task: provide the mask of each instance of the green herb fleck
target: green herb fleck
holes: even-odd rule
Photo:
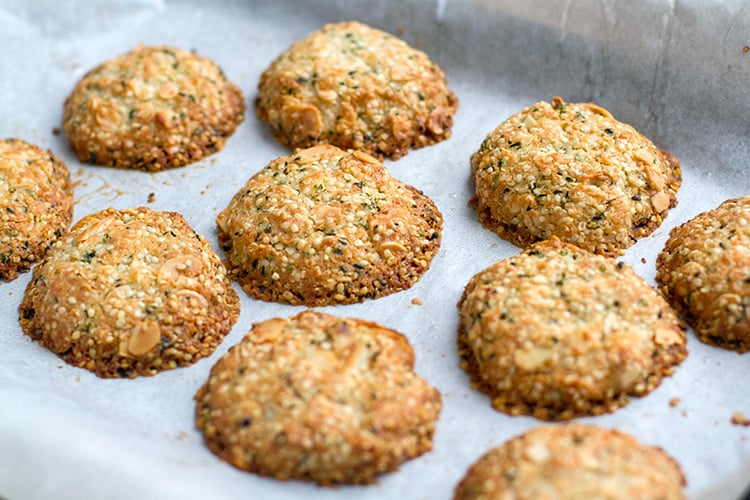
[[[95,249],[90,251],[86,252],[82,255],[81,260],[81,261],[86,263],[90,263],[93,258],[94,258],[96,254],[96,253]]]

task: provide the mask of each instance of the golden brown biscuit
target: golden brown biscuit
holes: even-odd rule
[[[524,248],[535,242],[555,236],[589,251],[610,256],[620,255],[639,238],[649,235],[659,226],[670,208],[676,206],[676,192],[682,182],[678,160],[660,149],[630,126],[616,120],[606,110],[592,103],[568,104],[556,97],[551,103],[539,102],[511,117],[489,134],[471,160],[476,192],[472,202],[483,225],[505,239]]]
[[[600,499],[628,499],[675,500],[685,498],[682,489],[686,482],[679,464],[661,449],[642,444],[633,437],[621,431],[577,424],[559,426],[539,426],[488,452],[470,467],[454,493],[454,500],[484,500],[512,498],[518,500],[556,499],[561,500]]]
[[[227,262],[231,274],[253,298],[297,305],[315,306],[358,302],[368,298],[376,298],[409,288],[426,272],[440,245],[442,216],[432,201],[416,189],[393,178],[379,161],[362,152],[345,152],[333,146],[325,145],[298,151],[293,155],[276,159],[249,180],[217,218],[220,243],[227,252]]]
[[[698,336],[704,342],[740,352],[750,352],[750,196],[725,201],[717,208],[703,213],[672,230],[664,248],[658,257],[656,278],[661,290],[675,308],[683,314]]]
[[[447,87],[443,71],[422,52],[413,48],[394,36],[357,22],[326,24],[322,29],[295,43],[275,60],[261,76],[255,110],[259,119],[270,124],[272,132],[280,142],[291,148],[306,147],[322,144],[332,144],[342,148],[362,150],[380,158],[386,156],[396,159],[407,154],[410,148],[420,148],[449,138],[458,99]]]
[[[49,247],[68,230],[73,214],[73,188],[68,170],[64,163],[50,151],[45,151],[20,139],[1,139],[0,144],[0,278],[10,281],[18,278],[18,273],[27,271],[33,263],[43,257]]]
[[[220,68],[211,61],[193,53],[165,46],[151,47],[141,47],[102,64],[86,74],[65,101],[64,128],[72,147],[81,161],[115,167],[157,171],[192,163],[220,150],[244,118],[245,105],[241,91],[227,79]]]
[[[100,377],[134,377],[138,375],[154,375],[160,371],[191,364],[203,357],[210,355],[230,330],[239,315],[239,300],[231,285],[221,262],[205,239],[195,232],[179,214],[135,208],[119,211],[111,208],[87,216],[76,223],[67,237],[57,242],[45,259],[35,269],[19,309],[21,325],[24,332],[71,364],[92,371]]]
[[[521,254],[497,262],[471,279],[458,305],[460,316],[459,347],[463,367],[470,375],[474,386],[491,397],[494,408],[511,415],[528,414],[544,420],[561,420],[613,411],[627,403],[630,395],[642,396],[653,390],[687,355],[685,331],[676,314],[659,294],[622,262],[590,253],[558,240],[536,243]]]
[[[213,367],[208,380],[195,396],[197,427],[203,432],[207,446],[220,457],[238,468],[283,480],[294,479],[314,481],[320,484],[347,483],[370,483],[380,473],[396,470],[401,463],[431,450],[435,425],[441,406],[441,395],[413,372],[414,356],[407,339],[399,333],[369,321],[340,318],[308,310],[288,319],[271,319],[258,324]]]

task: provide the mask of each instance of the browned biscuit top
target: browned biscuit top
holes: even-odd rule
[[[76,223],[67,237],[60,240],[36,268],[19,309],[22,331],[73,365],[88,369],[102,377],[134,377],[138,375],[154,375],[160,371],[190,364],[212,353],[239,316],[239,298],[232,288],[222,264],[207,242],[189,226],[181,215],[144,208],[117,210],[111,208],[87,216]]]
[[[592,103],[569,104],[556,97],[552,103],[539,102],[506,120],[489,134],[471,160],[476,193],[472,201],[483,225],[520,247],[555,236],[592,252],[613,256],[621,254],[639,238],[649,235],[659,226],[670,208],[676,205],[676,193],[681,183],[680,165],[673,156],[661,150],[630,126],[616,120],[606,110]]]
[[[413,372],[413,352],[406,338],[397,332],[369,321],[340,318],[308,310],[288,319],[273,319],[255,324],[247,336],[216,363],[206,383],[197,393],[196,424],[204,433],[207,445],[214,453],[239,468],[284,480],[292,478],[324,483],[371,483],[377,474],[397,469],[400,463],[429,451],[441,404],[440,394]]]
[[[243,120],[245,107],[241,90],[227,80],[220,68],[211,61],[194,53],[166,46],[140,47],[100,65],[86,74],[65,101],[63,125],[72,147],[82,161],[100,165],[156,171],[189,164],[222,149],[225,141]]]
[[[68,170],[64,163],[50,151],[45,151],[20,139],[1,139],[0,144],[0,278],[11,280],[17,278],[19,272],[26,272],[34,262],[43,257],[49,246],[67,231],[73,216],[73,188]]]
[[[610,258],[593,254],[557,240],[549,240],[534,245],[519,255],[501,260],[474,276],[466,287],[459,303],[460,322],[459,343],[464,368],[469,372],[476,387],[490,396],[495,409],[512,414],[529,414],[544,420],[558,420],[613,411],[627,403],[629,395],[643,396],[654,389],[687,355],[685,332],[677,316],[664,299],[629,267]]]
[[[328,143],[347,149],[358,149],[379,157],[388,156],[396,159],[408,153],[409,148],[418,148],[449,138],[458,100],[447,88],[443,71],[422,52],[413,48],[394,36],[357,22],[326,24],[322,29],[295,43],[275,60],[261,76],[256,104],[257,118],[270,124],[273,133],[279,141],[292,148]]]
[[[662,291],[677,310],[683,313],[702,341],[740,352],[750,352],[750,195],[726,201],[717,208],[703,213],[672,230],[664,248],[657,259],[657,280]]]
[[[442,216],[432,201],[414,188],[394,179],[380,162],[362,152],[345,152],[333,146],[325,145],[298,151],[293,155],[275,160],[250,179],[218,216],[219,240],[226,251],[229,271],[251,296],[264,300],[313,306],[356,302],[389,294],[411,287],[426,271],[439,248]]]
[[[559,426],[539,426],[488,452],[471,466],[455,491],[454,500],[484,500],[499,499],[534,500],[550,498],[561,500],[600,499],[612,500],[623,499],[679,500],[685,497],[682,491],[685,480],[679,464],[659,448],[644,445],[628,434],[617,430],[577,424]]]

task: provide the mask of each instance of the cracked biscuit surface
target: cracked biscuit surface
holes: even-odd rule
[[[637,240],[652,233],[677,203],[676,193],[681,183],[680,163],[670,154],[660,149],[630,126],[616,120],[604,109],[592,103],[569,104],[556,97],[551,103],[539,102],[506,120],[487,136],[480,149],[471,156],[472,172],[476,190],[471,202],[484,226],[523,249],[535,242],[555,236],[589,251],[610,256],[620,255]]]
[[[724,201],[720,206],[699,215],[672,230],[664,248],[658,256],[656,278],[661,290],[676,309],[683,314],[700,339],[706,343],[742,352],[750,352],[750,196]]]
[[[153,375],[161,371],[191,364],[203,357],[210,355],[231,329],[239,314],[239,298],[231,286],[221,261],[204,238],[195,232],[179,214],[142,208],[119,210],[110,208],[85,217],[74,225],[68,236],[57,242],[45,259],[35,269],[19,309],[21,327],[26,334],[73,365],[90,370],[100,377],[134,377],[138,375]]]
[[[219,240],[226,253],[230,275],[254,298],[297,305],[317,306],[358,302],[366,299],[379,297],[410,288],[426,272],[439,248],[441,239],[442,217],[434,203],[418,190],[393,178],[379,161],[363,152],[345,152],[331,145],[324,145],[297,151],[294,155],[276,159],[251,178],[217,217]]]
[[[18,278],[18,273],[28,271],[32,264],[42,258],[53,243],[67,231],[72,219],[74,206],[73,187],[67,166],[50,151],[46,151],[21,139],[0,139],[0,278],[10,281]]]
[[[408,153],[409,148],[419,148],[448,139],[459,100],[447,87],[443,71],[422,52],[411,47],[397,37],[357,22],[326,24],[322,29],[295,43],[275,60],[261,76],[255,110],[259,119],[270,124],[272,132],[280,142],[291,148],[308,147],[318,144],[332,144],[345,149],[358,149],[381,158],[388,156],[395,160]]]
[[[207,446],[217,455],[238,468],[283,480],[296,479],[312,481],[322,484],[349,483],[359,484],[372,483],[378,474],[396,470],[400,463],[428,452],[441,406],[441,394],[413,372],[414,356],[407,339],[401,334],[372,322],[334,316],[309,310],[288,319],[275,318],[256,324],[240,343],[234,346],[213,367],[207,381],[196,394],[196,424],[204,435]]]
[[[652,391],[687,355],[684,327],[666,301],[628,266],[611,258],[593,254],[558,240],[549,240],[534,245],[519,255],[501,260],[474,276],[468,284],[458,305],[460,320],[458,344],[463,367],[469,374],[475,387],[489,396],[497,410],[513,415],[526,414],[545,420],[560,420],[611,412],[627,403],[631,395],[642,396]]]
[[[454,500],[479,500],[504,499],[531,500],[551,498],[562,500],[595,499],[623,499],[679,500],[685,498],[682,488],[685,484],[684,475],[678,463],[660,448],[644,445],[630,435],[618,430],[574,424],[559,426],[543,426],[537,427],[489,451],[471,466],[454,492]]]
[[[124,168],[158,171],[195,162],[222,149],[226,140],[244,119],[245,104],[241,91],[227,79],[221,69],[211,61],[194,53],[167,46],[140,47],[104,63],[90,71],[81,79],[65,102],[63,124],[72,148],[82,162]]]

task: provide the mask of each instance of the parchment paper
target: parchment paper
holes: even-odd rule
[[[419,188],[435,200],[445,218],[442,249],[423,279],[410,290],[363,304],[323,308],[327,313],[371,319],[405,333],[416,351],[416,371],[442,392],[444,403],[432,451],[368,487],[321,488],[300,482],[283,483],[239,471],[208,453],[194,427],[192,398],[214,362],[248,331],[252,322],[296,314],[301,308],[249,300],[238,286],[243,308],[238,323],[214,355],[193,366],[133,380],[104,380],[68,365],[21,334],[16,311],[31,273],[0,287],[0,495],[10,499],[375,498],[447,499],[470,464],[489,448],[541,423],[529,417],[508,417],[492,409],[487,398],[471,389],[456,356],[457,302],[468,278],[498,259],[519,251],[480,226],[467,202],[472,193],[469,159],[487,133],[505,118],[536,101],[559,95],[569,102],[594,100],[677,156],[682,161],[684,180],[678,204],[657,232],[629,249],[623,259],[653,284],[655,259],[671,228],[731,197],[750,193],[750,181],[746,172],[750,131],[750,53],[750,18],[747,2],[690,0],[619,2],[614,0],[462,1],[393,0],[285,1],[103,1],[1,0],[0,9],[0,137],[21,137],[53,151],[66,161],[77,182],[75,219],[108,206],[122,208],[141,205],[182,212],[195,229],[207,237],[220,256],[213,219],[249,177],[285,150],[254,117],[253,101],[260,72],[295,40],[331,21],[356,19],[397,34],[441,64],[461,102],[452,139],[386,164],[395,176]],[[222,152],[191,166],[156,174],[81,165],[69,150],[64,134],[52,134],[61,125],[62,103],[78,79],[94,66],[140,44],[172,44],[214,59],[244,92],[248,106],[247,117]],[[704,345],[690,331],[688,359],[657,390],[612,414],[581,421],[622,429],[648,444],[660,446],[681,463],[688,481],[686,491],[691,498],[736,498],[750,480],[750,428],[730,424],[731,415],[740,410],[750,417],[750,353],[743,356]],[[417,296],[424,305],[410,303]]]

